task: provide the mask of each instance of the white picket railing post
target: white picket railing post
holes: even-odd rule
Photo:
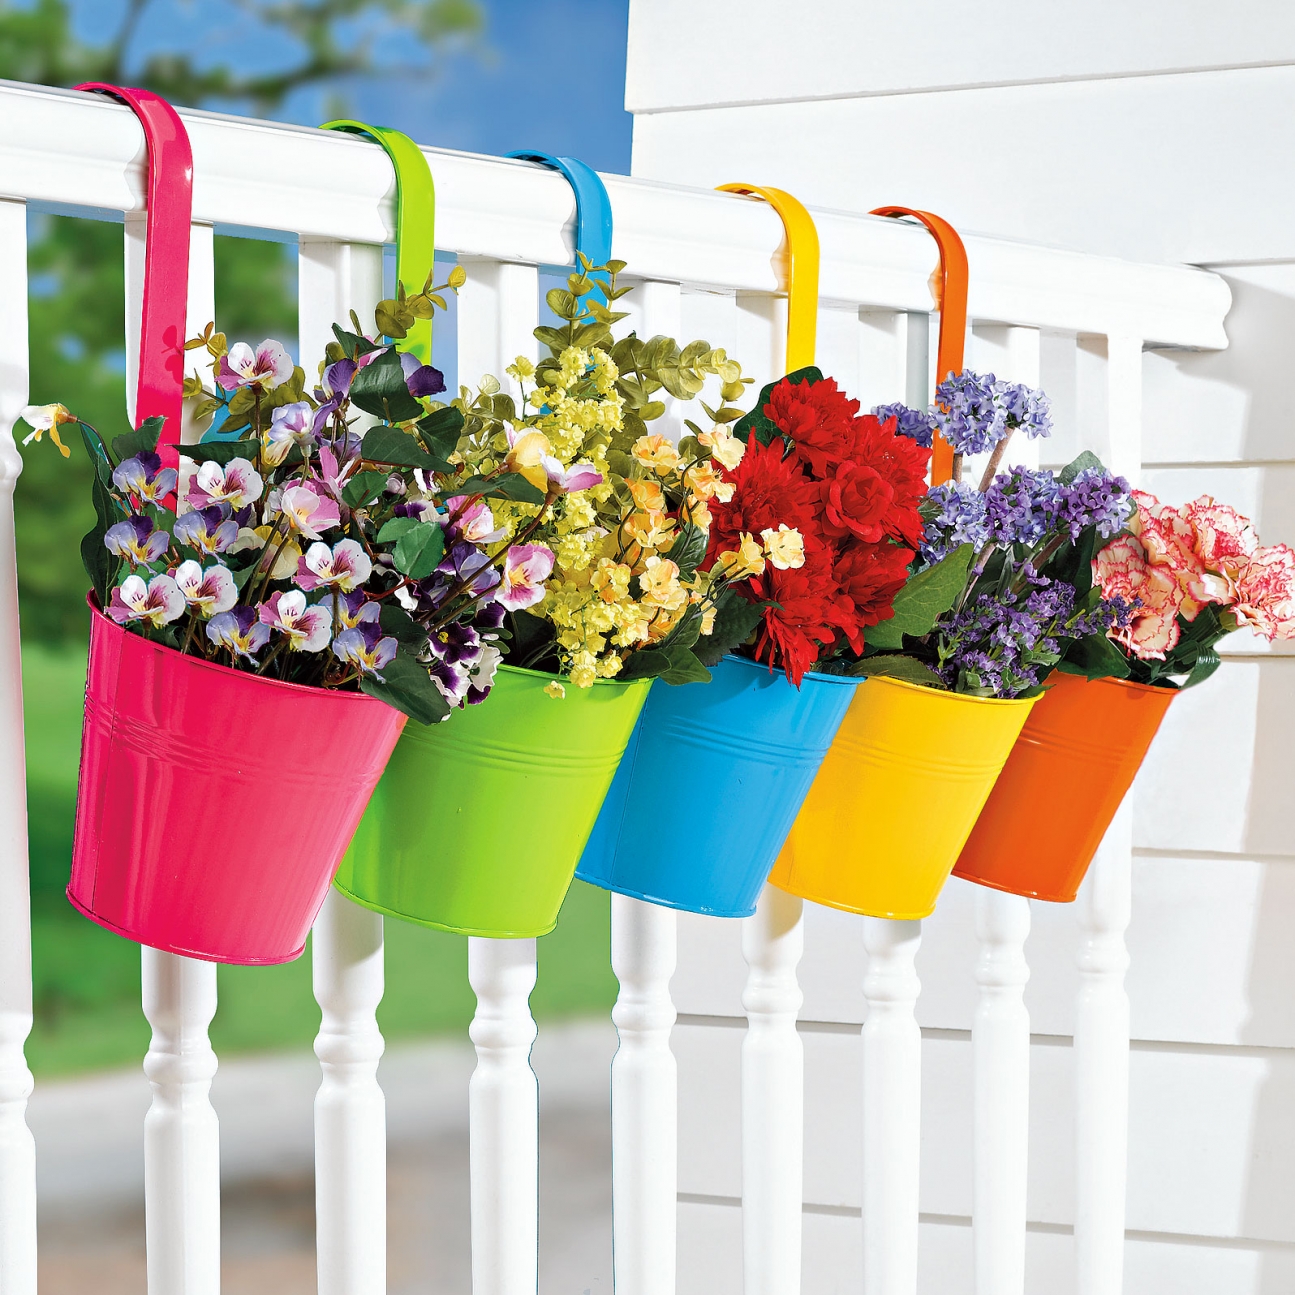
[[[1132,797],[1126,799],[1106,835],[1079,893],[1076,909],[1081,931],[1079,958],[1080,987],[1077,1000],[1074,1045],[1076,1108],[1076,1195],[1075,1244],[1079,1295],[1118,1295],[1122,1288],[1127,1166],[1130,1009],[1124,981],[1129,962],[1124,936],[1131,914]]]
[[[528,1060],[537,1030],[527,1002],[536,982],[536,943],[534,939],[501,940],[472,937],[468,946],[468,979],[479,1002],[469,1031],[478,1059],[469,1087],[472,1269],[474,1295],[535,1295],[538,1284],[538,1082]]]
[[[220,1284],[220,1202],[218,1121],[210,1100],[210,1086],[218,1064],[206,1033],[217,1007],[216,965],[144,947],[142,951],[142,1009],[154,1032],[143,1066],[152,1086],[152,1101],[144,1124],[146,1245],[149,1295],[218,1295]]]
[[[383,919],[331,888],[312,931],[313,990],[323,1016],[314,1047],[323,1075],[314,1106],[317,1263],[319,1295],[383,1295],[386,1289],[386,1134],[385,1101],[376,1073],[385,1046],[375,1015],[384,991]]]
[[[29,884],[21,664],[13,495],[23,462],[12,435],[13,422],[28,399],[28,357],[26,205],[0,199],[0,279],[6,289],[0,312],[0,748],[4,751],[4,777],[0,779],[0,1290],[7,1295],[36,1295],[36,1197],[34,1140],[24,1117],[33,1082],[23,1050],[33,1022]]]
[[[1030,1044],[1029,1017],[1022,998],[1029,974],[1023,948],[1031,926],[1029,900],[982,887],[975,896],[975,921],[980,950],[976,971],[978,999],[972,1032],[974,1067],[974,1183],[973,1228],[977,1295],[1024,1295]]]
[[[915,1295],[917,1280],[920,1149],[921,1036],[914,1010],[921,989],[914,962],[921,941],[921,922],[863,918],[863,939],[868,958],[863,986],[866,1008],[863,1030],[863,1287],[865,1295]]]
[[[672,910],[614,893],[611,897],[611,962],[620,987],[612,1015],[620,1041],[611,1066],[612,1117],[614,1286],[619,1295],[674,1295],[676,1269],[677,1155],[677,1066],[669,1042],[676,1015],[668,986],[677,960],[677,914]]]
[[[803,999],[796,972],[804,947],[801,899],[766,884],[754,915],[743,922],[743,953],[749,969],[742,1000],[748,1023],[742,1050],[742,1180],[744,1295],[799,1295],[801,1274],[804,1094],[804,1049],[795,1024]]]

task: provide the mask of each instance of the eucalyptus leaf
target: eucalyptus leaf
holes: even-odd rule
[[[423,724],[428,725],[442,721],[450,714],[452,708],[431,678],[425,668],[402,650],[382,670],[383,679],[379,680],[371,675],[362,676],[360,687],[363,692],[384,702]]]

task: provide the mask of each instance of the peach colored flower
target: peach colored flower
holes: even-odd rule
[[[635,461],[656,472],[658,476],[667,476],[680,465],[680,458],[676,447],[667,437],[657,434],[639,437],[630,448]]]
[[[1295,551],[1284,544],[1257,549],[1249,560],[1239,569],[1236,579],[1236,601],[1231,609],[1240,625],[1248,626],[1269,640],[1295,638]]]
[[[649,512],[665,512],[667,504],[660,483],[652,480],[629,479],[626,483],[637,508]]]
[[[734,483],[725,481],[710,463],[695,463],[684,475],[684,485],[702,500],[716,499],[722,503],[730,502],[735,491]]]
[[[624,530],[631,539],[645,548],[657,548],[668,547],[674,540],[674,521],[662,512],[652,511],[632,514],[624,524]]]
[[[1127,627],[1111,631],[1111,638],[1126,647],[1139,659],[1160,659],[1179,642],[1180,630],[1176,618],[1183,601],[1183,593],[1169,566],[1149,563],[1147,551],[1140,540],[1131,536],[1122,536],[1098,552],[1092,564],[1093,577],[1106,598],[1117,597],[1139,603]]]

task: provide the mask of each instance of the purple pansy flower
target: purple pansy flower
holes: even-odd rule
[[[340,632],[333,641],[332,648],[334,655],[344,662],[358,668],[362,674],[371,674],[380,681],[384,678],[380,672],[396,655],[398,644],[394,637],[382,635],[380,627],[372,623],[363,623]]]
[[[359,366],[352,360],[344,358],[335,362],[324,371],[321,387],[314,392],[318,406],[312,419],[312,431],[316,436],[325,428],[329,420],[348,398],[350,385]]]
[[[330,610],[322,605],[307,605],[305,594],[298,591],[275,592],[265,603],[259,605],[258,618],[262,624],[285,635],[290,651],[318,652],[328,644],[332,631],[332,620]]]
[[[482,645],[480,636],[472,625],[455,621],[431,633],[428,643],[430,652],[449,665],[472,664],[480,654]]]
[[[262,435],[262,461],[270,467],[276,467],[284,461],[294,447],[300,447],[305,454],[314,438],[311,406],[306,400],[277,407],[272,412],[270,425]]]
[[[429,364],[421,364],[417,358],[408,352],[402,352],[399,357],[407,388],[412,396],[419,398],[434,396],[445,391],[446,387],[443,373]]]
[[[235,605],[239,593],[231,571],[222,565],[216,565],[204,570],[199,563],[193,560],[186,560],[177,567],[174,576],[175,581],[188,606],[197,611],[205,618],[228,611]]]
[[[135,515],[108,528],[104,534],[104,544],[113,554],[126,560],[133,566],[153,564],[168,550],[170,538],[167,531],[156,529],[152,520],[144,516]]]
[[[207,637],[215,646],[227,648],[236,656],[252,660],[268,641],[271,633],[270,627],[260,622],[256,609],[243,605],[213,616],[207,624]]]
[[[381,605],[378,601],[369,600],[363,590],[357,589],[336,599],[336,611],[339,624],[344,628],[351,628],[364,623],[378,623],[381,611]]]
[[[185,609],[185,600],[174,579],[167,575],[156,575],[146,584],[139,575],[130,575],[112,591],[108,614],[117,624],[122,625],[141,620],[156,628],[170,623],[182,615]]]
[[[218,554],[230,549],[238,539],[239,531],[237,523],[232,520],[229,505],[221,503],[189,511],[179,516],[173,526],[173,532],[176,540],[205,554]]]
[[[159,502],[175,491],[178,481],[178,472],[173,468],[163,468],[161,458],[157,453],[146,452],[122,461],[113,472],[112,481],[119,489],[147,502]]]
[[[465,700],[470,705],[479,704],[485,700],[491,690],[497,669],[502,660],[502,652],[491,644],[483,644],[481,652],[476,661],[469,669],[469,685]]]

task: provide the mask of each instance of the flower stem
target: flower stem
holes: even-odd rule
[[[979,492],[984,493],[992,482],[1002,461],[1007,445],[1013,435],[1014,429],[1010,427],[995,447],[985,469],[978,487]]]

